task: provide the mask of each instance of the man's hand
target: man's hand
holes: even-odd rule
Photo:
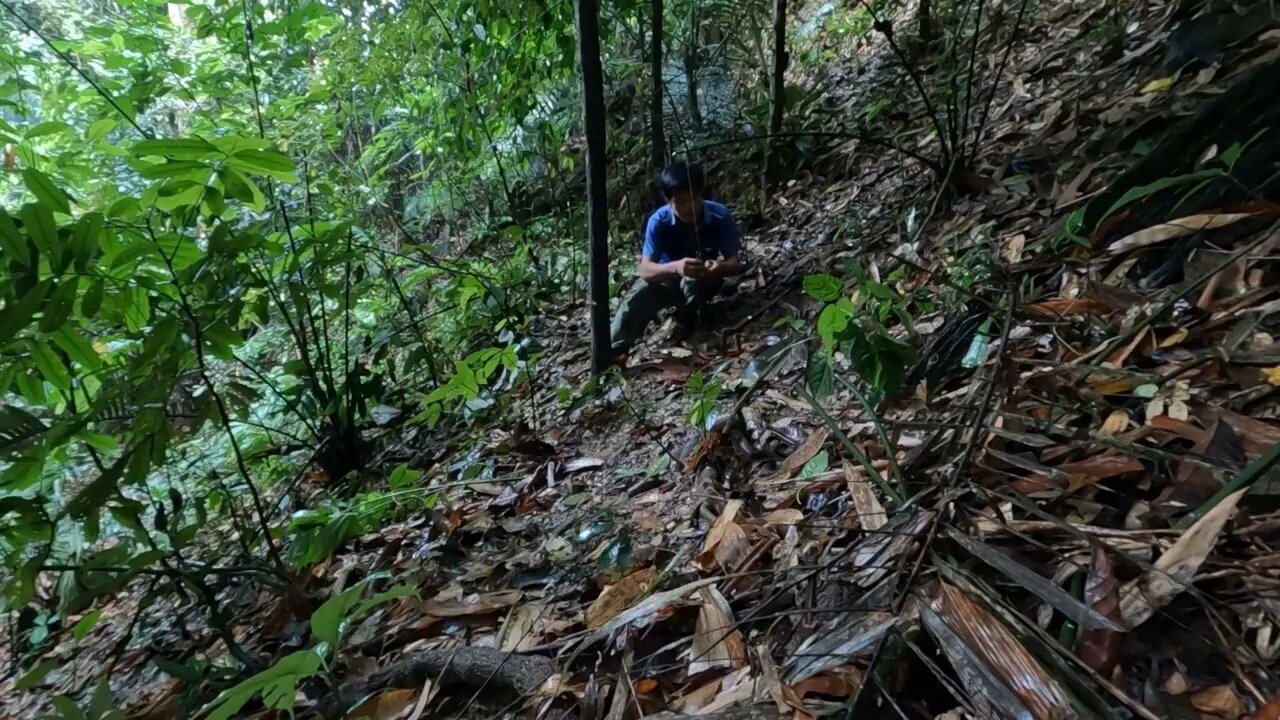
[[[677,273],[682,277],[694,279],[705,277],[708,269],[706,264],[702,260],[695,258],[685,258],[675,262]]]

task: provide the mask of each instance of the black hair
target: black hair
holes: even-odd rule
[[[692,190],[699,193],[703,191],[705,184],[705,174],[698,164],[679,161],[673,163],[663,170],[659,179],[659,186],[664,197],[669,200],[678,193]]]

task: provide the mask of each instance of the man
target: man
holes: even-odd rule
[[[677,320],[686,332],[695,325],[704,306],[722,287],[724,279],[738,273],[741,267],[739,256],[740,241],[736,222],[730,210],[722,204],[702,198],[706,177],[697,164],[678,162],[665,169],[659,180],[666,204],[654,212],[647,222],[642,253],[637,268],[638,281],[621,303],[610,330],[614,355],[625,356],[661,310],[672,307],[677,309]]]

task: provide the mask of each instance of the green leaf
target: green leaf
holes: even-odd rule
[[[81,298],[80,305],[80,315],[87,320],[91,320],[95,318],[103,300],[104,294],[104,282],[102,278],[95,278],[91,283],[89,287]]]
[[[127,451],[110,466],[76,494],[67,504],[64,510],[65,514],[75,519],[82,519],[91,513],[98,513],[108,499],[119,494],[118,483],[125,470],[133,453]]]
[[[219,177],[222,182],[226,195],[237,199],[243,202],[256,212],[262,212],[265,207],[265,197],[259,187],[250,179],[234,168],[224,168],[219,171]]]
[[[811,478],[826,472],[830,466],[828,451],[823,449],[803,466],[799,475],[799,479]]]
[[[834,375],[831,363],[831,353],[824,348],[810,353],[806,373],[806,380],[810,393],[818,400],[824,400],[834,394]]]
[[[23,236],[12,219],[4,210],[0,208],[0,248],[6,256],[17,259],[23,265],[28,266],[32,264],[30,259],[27,238]]]
[[[17,691],[25,691],[30,690],[38,686],[50,672],[58,667],[58,660],[50,658],[43,661],[30,671],[17,680],[13,687]]]
[[[73,636],[77,642],[82,641],[87,635],[96,625],[101,615],[101,610],[96,609],[83,616],[73,627]]]
[[[66,367],[55,351],[41,339],[31,339],[30,344],[33,361],[37,369],[45,379],[56,388],[64,392],[69,392],[71,388],[71,377]]]
[[[415,486],[417,481],[421,474],[420,472],[409,468],[407,464],[401,464],[395,468],[388,478],[388,485],[394,490],[402,490]]]
[[[70,198],[54,182],[48,175],[32,168],[23,169],[24,181],[28,188],[41,204],[64,214],[70,214]]]
[[[831,302],[839,298],[842,292],[842,283],[836,278],[828,274],[821,273],[807,275],[803,282],[805,292],[815,299],[824,302]]]
[[[114,129],[118,124],[116,120],[112,118],[103,118],[91,124],[86,133],[86,140],[90,143],[95,143],[102,139]]]
[[[146,179],[188,179],[201,184],[205,183],[212,174],[212,170],[208,164],[195,161],[169,161],[145,165],[139,169],[139,174]]]
[[[139,332],[150,319],[150,305],[148,295],[145,289],[138,287],[131,287],[128,293],[128,304],[123,312],[126,325],[130,332]]]
[[[0,343],[8,341],[29,325],[34,315],[41,307],[46,294],[52,286],[52,279],[46,279],[24,294],[16,303],[8,304],[0,311]]]
[[[61,695],[56,695],[51,698],[52,703],[58,712],[57,720],[88,720],[87,716],[71,698]]]
[[[179,160],[201,160],[217,156],[220,152],[217,147],[200,138],[179,138],[172,139],[143,140],[133,145],[133,153],[139,156],[159,156],[168,157]]]
[[[202,679],[200,672],[191,666],[173,661],[158,655],[153,655],[150,660],[159,670],[172,677],[190,683],[199,683]]]
[[[30,126],[25,133],[25,138],[30,139],[50,135],[64,133],[74,133],[72,126],[65,122],[57,121],[49,121]]]
[[[52,333],[64,324],[71,315],[77,295],[79,276],[65,276],[57,286],[43,310],[43,315],[39,324],[40,331],[46,333]]]
[[[154,203],[155,207],[166,212],[170,212],[179,207],[189,206],[197,203],[202,200],[206,187],[200,184],[183,185],[183,189],[176,189],[171,193],[166,193],[167,188],[162,188]]]
[[[1104,213],[1102,218],[1107,218],[1119,210],[1135,201],[1148,197],[1168,188],[1223,176],[1223,170],[1214,168],[1183,175],[1163,178],[1146,185],[1131,188]]]
[[[28,203],[21,208],[21,216],[27,233],[42,253],[50,258],[52,266],[60,266],[62,248],[57,237],[57,229],[50,208],[42,204],[34,204]]]
[[[843,336],[849,328],[854,312],[853,304],[845,297],[838,302],[825,307],[819,317],[817,324],[817,330],[827,348],[831,349],[837,338]]]
[[[89,265],[99,247],[102,228],[105,220],[102,214],[98,212],[91,212],[81,217],[74,227],[71,244],[76,269],[82,273],[88,273]]]
[[[298,178],[295,170],[295,165],[291,159],[281,153],[271,150],[250,149],[236,152],[229,159],[229,166],[256,174],[265,175],[284,182],[297,182]]]
[[[242,707],[260,692],[268,704],[283,702],[283,696],[288,695],[289,705],[294,701],[290,689],[295,687],[298,680],[315,675],[321,667],[322,657],[313,650],[301,650],[284,657],[273,666],[222,692],[208,705],[201,710],[210,712],[204,720],[229,720],[237,716]]]
[[[68,324],[64,324],[51,335],[53,342],[73,360],[89,370],[97,370],[101,365],[100,357],[90,342],[73,327]]]

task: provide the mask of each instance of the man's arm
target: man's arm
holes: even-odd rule
[[[716,262],[708,268],[708,277],[722,279],[738,274],[741,270],[742,264],[739,258],[740,246],[740,236],[736,221],[731,212],[725,219],[725,225],[722,230],[724,234],[721,240],[721,253],[724,259]]]
[[[676,277],[700,277],[705,267],[701,261],[694,258],[687,258],[665,263],[659,263],[654,261],[647,256],[642,256],[638,263],[637,274],[643,281],[654,282]]]

